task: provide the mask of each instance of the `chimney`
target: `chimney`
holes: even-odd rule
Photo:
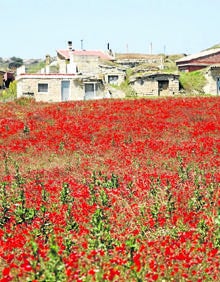
[[[46,65],[49,65],[51,61],[51,59],[50,55],[47,54],[45,57],[46,57],[45,60]]]
[[[73,50],[74,51],[72,48],[72,41],[68,41],[68,45],[69,57],[69,61],[68,59],[69,63],[66,66],[66,73],[71,74],[75,74],[77,72],[76,69],[76,64],[74,62]]]
[[[68,47],[69,51],[72,51],[72,41],[68,41]]]
[[[81,39],[81,50],[83,50],[83,39]]]

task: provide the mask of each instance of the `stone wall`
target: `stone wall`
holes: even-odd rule
[[[169,82],[169,95],[173,95],[179,93],[179,80],[177,79],[170,79]]]
[[[95,56],[87,56],[89,55],[83,56],[73,55],[73,61],[76,66],[77,70],[78,73],[89,74],[87,73],[97,74],[99,71],[99,58]],[[64,74],[68,73],[68,66],[70,62],[66,61],[68,60],[63,60],[58,57],[59,73]]]
[[[70,92],[69,99],[72,100],[82,100],[84,96],[83,87],[80,87],[75,84],[73,80],[69,79],[57,78],[40,78],[42,79],[36,78],[31,78],[23,77],[25,78],[18,79],[17,82],[17,96],[18,98],[22,96],[27,96],[35,98],[36,101],[53,102],[58,102],[62,100],[61,93],[61,82],[65,80],[66,82],[66,80],[70,81]],[[48,92],[38,92],[38,84],[48,84]]]
[[[135,92],[140,96],[146,96],[150,95],[157,96],[167,96],[177,94],[179,91],[179,80],[172,77],[172,76],[168,78],[166,77],[161,76],[159,77],[153,77],[139,78],[135,80],[131,83],[131,85]],[[159,82],[157,81],[168,81],[168,88],[166,89],[159,89]]]
[[[158,95],[158,83],[157,81],[149,80],[141,80],[137,79],[134,83],[131,83],[131,85],[134,90],[139,96],[152,95]]]
[[[73,54],[73,60],[77,67],[79,73],[90,73],[97,74],[99,70],[99,66],[98,68],[99,62],[99,58],[95,56],[87,56],[89,55],[83,56],[74,56]]]
[[[83,81],[83,79],[79,77],[69,76],[57,76],[52,77],[48,76],[43,77],[43,76],[36,77],[28,75],[21,75],[17,80],[17,98],[24,96],[29,97],[33,97],[36,101],[53,102],[58,102],[62,101],[62,88],[61,90],[62,81],[70,81],[69,96],[68,100],[76,101],[77,100],[84,100],[85,96],[85,84],[87,83],[97,85],[94,98],[103,98],[105,94],[103,85],[99,81],[95,80],[91,81],[92,80]],[[38,92],[38,84],[48,84],[48,92]]]
[[[217,90],[217,79],[220,78],[220,67],[213,67],[209,68],[205,74],[205,77],[207,82],[204,88],[204,91],[206,94],[210,94],[215,95],[219,94]]]

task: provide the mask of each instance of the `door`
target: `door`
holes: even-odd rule
[[[91,100],[96,98],[97,84],[93,83],[86,83],[85,86],[85,100]]]
[[[165,95],[168,90],[169,88],[169,81],[167,80],[158,80],[158,96],[160,96],[163,92]]]
[[[217,81],[216,79],[217,83],[217,95],[220,95],[220,77],[217,77]]]
[[[67,101],[69,100],[70,92],[70,81],[62,81],[61,84],[61,100],[63,101]]]

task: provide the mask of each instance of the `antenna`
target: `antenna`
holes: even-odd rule
[[[152,54],[152,42],[150,42],[149,49],[149,53]]]
[[[128,42],[126,45],[126,53],[128,53]]]
[[[83,39],[81,39],[81,50],[83,50]]]

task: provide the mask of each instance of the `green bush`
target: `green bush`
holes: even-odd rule
[[[128,98],[132,97],[136,97],[137,95],[138,94],[134,91],[129,82],[130,78],[130,76],[131,76],[133,72],[132,73],[132,69],[128,69],[126,72],[126,78],[119,86],[117,85],[111,85],[114,87],[117,89],[118,89],[124,92],[126,97]]]
[[[2,100],[4,102],[11,101],[15,99],[17,95],[17,83],[18,82],[15,81],[11,82],[8,89],[3,90],[1,96],[0,95],[0,100]]]

